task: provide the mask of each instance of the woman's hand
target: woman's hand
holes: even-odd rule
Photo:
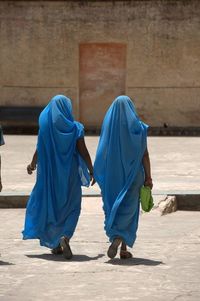
[[[153,187],[153,183],[151,178],[147,178],[146,180],[145,178],[144,186],[146,186],[150,187],[151,190]]]
[[[36,169],[37,161],[37,149],[34,154],[31,162],[27,167],[27,172],[28,174],[32,174],[32,172]]]
[[[27,173],[31,175],[34,170],[36,169],[36,165],[33,165],[32,163],[28,165],[27,168]]]

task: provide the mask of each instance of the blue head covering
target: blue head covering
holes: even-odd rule
[[[46,143],[48,150],[48,156],[51,161],[53,157],[55,161],[54,167],[57,167],[55,178],[60,184],[60,178],[65,174],[68,179],[69,173],[69,169],[71,168],[66,169],[66,163],[69,167],[71,159],[76,147],[76,141],[80,138],[84,136],[84,128],[82,124],[78,122],[74,121],[72,113],[72,105],[70,99],[63,95],[57,95],[52,98],[50,102],[42,112],[39,118],[39,138],[43,136],[42,140]],[[79,166],[79,172],[81,176],[82,184],[85,186],[89,186],[89,178],[86,166],[84,162],[78,154]],[[63,170],[64,174],[62,172]]]
[[[37,169],[37,181],[29,200],[26,213],[25,228],[23,232],[24,239],[33,238],[39,238],[41,244],[52,248],[57,246],[61,236],[65,235],[71,237],[75,229],[80,211],[81,191],[81,184],[89,186],[89,176],[86,165],[79,155],[76,149],[76,143],[78,139],[84,136],[84,130],[83,125],[75,121],[72,114],[72,105],[70,99],[62,95],[56,95],[50,102],[41,113],[39,119],[39,131],[37,149],[38,156]]]
[[[101,189],[104,205],[103,207],[105,212],[105,227],[107,235],[112,239],[113,236],[124,236],[114,230],[114,225],[116,222],[116,218],[120,217],[120,210],[126,197],[127,193],[132,185],[137,182],[137,176],[142,167],[141,163],[146,146],[147,130],[148,126],[142,122],[140,120],[136,112],[134,104],[128,96],[119,96],[114,101],[106,113],[103,123],[94,166],[94,172],[95,178]],[[125,234],[123,239],[126,240]],[[132,243],[127,242],[130,246]],[[128,220],[127,215],[125,218]]]

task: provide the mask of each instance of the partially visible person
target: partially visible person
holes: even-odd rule
[[[1,146],[5,144],[3,136],[3,131],[1,125],[0,128],[0,146]],[[2,183],[1,172],[1,154],[0,157],[0,192],[1,192],[3,187]]]
[[[83,125],[75,121],[72,114],[72,105],[70,99],[62,95],[56,95],[50,102],[41,113],[39,119],[39,130],[37,148],[31,163],[27,167],[27,171],[30,175],[37,166],[37,180],[29,199],[26,211],[25,224],[23,234],[23,239],[39,239],[41,245],[52,249],[52,254],[58,254],[62,253],[66,259],[71,259],[73,255],[70,247],[69,242],[74,233],[79,217],[81,209],[81,185],[89,186],[90,182],[94,183],[92,162],[84,141],[84,129]]]
[[[122,259],[132,258],[132,254],[127,251],[127,246],[132,247],[136,239],[136,234],[138,226],[140,202],[139,197],[142,185],[153,187],[151,176],[151,169],[149,155],[147,147],[147,132],[148,126],[141,121],[137,114],[133,103],[128,96],[119,96],[114,101],[108,110],[105,116],[102,127],[94,165],[94,176],[101,189],[103,201],[103,207],[105,215],[105,231],[111,243],[107,253],[108,257],[113,258],[117,255],[118,248],[121,244],[120,257]]]

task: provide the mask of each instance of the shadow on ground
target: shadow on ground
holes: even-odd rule
[[[164,264],[162,261],[150,260],[152,259],[139,258],[133,257],[135,258],[126,259],[122,259],[116,258],[118,259],[112,259],[106,262],[107,264],[118,265],[125,265],[129,266],[134,265],[142,265],[151,266],[155,266],[159,265]]]
[[[25,255],[30,258],[34,258],[46,260],[55,261],[72,261],[81,262],[97,260],[102,257],[106,255],[103,254],[98,254],[97,256],[93,257],[92,257],[85,255],[73,255],[73,258],[70,260],[66,260],[62,255],[46,254],[40,254],[36,255]]]
[[[3,265],[14,265],[14,264],[9,262],[5,262],[0,260],[0,266]]]

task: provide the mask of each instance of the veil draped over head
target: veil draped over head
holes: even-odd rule
[[[142,160],[147,144],[147,125],[141,122],[137,114],[133,103],[128,96],[119,96],[114,101],[106,113],[103,123],[95,161],[94,168],[94,172],[95,178],[101,189],[104,204],[103,208],[105,213],[105,230],[111,241],[116,236],[122,236],[127,245],[132,246],[135,239],[135,233],[137,229],[139,201],[139,189],[142,185],[144,181],[143,174]]]
[[[75,121],[72,114],[72,105],[70,99],[62,95],[56,95],[50,102],[41,113],[39,119],[39,130],[37,148],[38,159],[37,166],[37,178],[36,183],[29,200],[26,213],[25,226],[23,233],[23,239],[35,238],[39,238],[42,245],[52,248],[57,247],[59,243],[60,237],[64,235],[70,237],[72,236],[76,226],[80,212],[81,189],[81,185],[89,186],[89,175],[85,163],[79,155],[76,149],[76,143],[78,139],[84,136],[84,130],[83,125]]]

